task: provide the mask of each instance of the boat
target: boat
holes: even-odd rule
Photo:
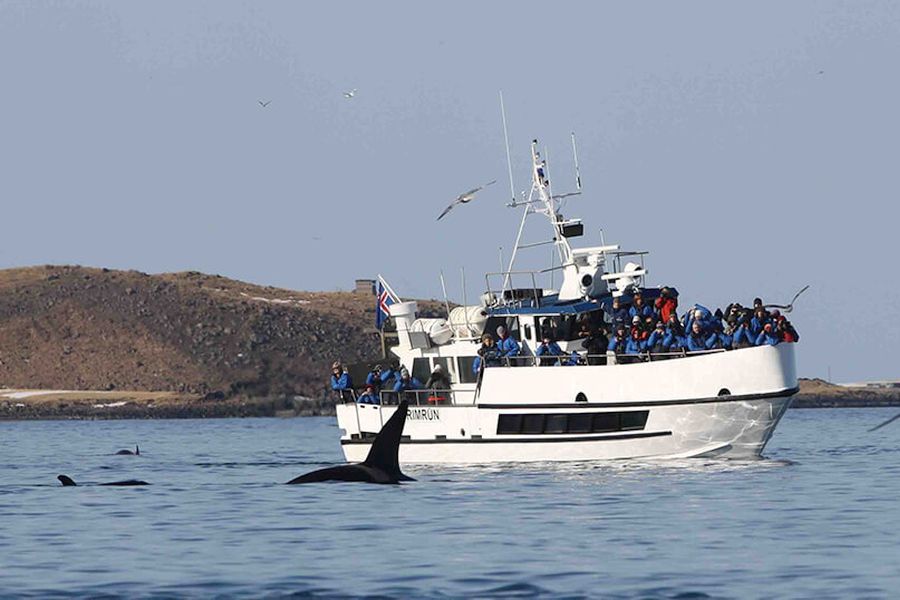
[[[508,269],[485,275],[486,290],[477,304],[452,307],[446,319],[417,319],[417,303],[399,301],[388,307],[397,329],[398,345],[392,348],[393,360],[423,382],[439,364],[452,380],[447,389],[412,390],[398,393],[382,390],[378,404],[359,403],[353,391],[344,392],[336,408],[341,447],[348,461],[364,461],[375,436],[403,399],[410,405],[400,447],[400,461],[405,464],[477,464],[522,462],[689,458],[717,456],[742,459],[759,457],[798,390],[794,343],[696,351],[646,352],[630,356],[607,352],[587,356],[575,327],[580,322],[610,324],[610,305],[615,299],[628,300],[638,290],[651,301],[661,290],[645,287],[647,252],[628,252],[615,245],[573,247],[573,241],[585,234],[582,220],[564,218],[560,209],[566,197],[582,193],[576,161],[577,192],[554,195],[547,176],[547,164],[534,140],[531,145],[531,191],[509,205],[524,210]],[[481,337],[502,325],[521,346],[521,353],[478,368]],[[559,263],[538,271],[514,270],[519,250],[552,243]],[[551,239],[530,245],[521,242],[525,221],[534,214],[549,221]],[[535,356],[543,334],[551,330],[561,351],[559,356]],[[549,277],[552,283],[561,274],[559,287],[538,285]]]

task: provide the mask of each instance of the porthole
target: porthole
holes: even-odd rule
[[[727,388],[723,388],[719,390],[718,395],[719,396],[730,396],[731,394],[730,390]]]
[[[583,392],[579,392],[576,396],[575,401],[578,402],[586,402],[588,401],[586,396]]]

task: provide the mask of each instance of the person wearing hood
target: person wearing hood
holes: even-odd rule
[[[424,386],[426,389],[437,390],[451,390],[451,384],[450,379],[441,364],[436,364],[431,373]]]
[[[360,395],[357,399],[357,403],[364,404],[380,404],[380,399],[377,391],[374,385],[370,384],[366,384],[364,393]]]
[[[520,347],[517,341],[508,334],[506,327],[502,325],[497,327],[496,332],[498,337],[497,346],[500,356],[508,359],[509,366],[514,366],[517,364],[513,358],[516,357],[520,354]]]
[[[686,341],[687,349],[692,352],[708,350],[713,349],[717,342],[717,336],[714,332],[710,333],[704,332],[699,319],[693,321],[691,325],[691,330],[687,337]]]
[[[643,351],[646,342],[650,335],[650,331],[644,327],[642,318],[638,316],[634,316],[632,319],[632,323],[630,337],[633,342],[633,348],[637,348],[639,352]]]
[[[676,314],[678,304],[677,299],[677,294],[670,288],[665,286],[661,289],[659,297],[655,300],[654,305],[660,318],[664,323],[668,323],[671,315]]]
[[[756,338],[755,343],[756,346],[770,345],[775,346],[781,341],[775,332],[772,323],[766,323],[763,327],[763,329]]]
[[[605,353],[609,343],[609,338],[602,326],[590,330],[589,335],[582,340],[581,345],[586,352],[587,356],[587,363],[590,365],[606,365],[606,359]]]
[[[632,317],[639,316],[642,320],[654,316],[653,308],[648,304],[644,302],[642,294],[640,290],[634,292],[631,308],[629,310],[629,316]]]
[[[332,366],[331,385],[332,390],[337,391],[342,391],[352,389],[352,382],[349,374],[340,361],[335,361]]]
[[[770,317],[767,311],[763,307],[759,307],[754,310],[754,315],[750,322],[750,330],[753,336],[757,336],[762,333],[765,325],[771,323]]]
[[[670,317],[666,325],[666,334],[663,343],[668,352],[678,352],[686,349],[686,337],[683,329],[674,312]]]
[[[540,357],[539,364],[541,366],[559,365],[559,358],[563,353],[559,345],[549,335],[543,336],[541,345],[535,350],[535,356]]]
[[[646,351],[653,353],[663,353],[667,351],[665,343],[666,333],[665,325],[662,321],[658,321],[655,326],[653,331],[649,336],[646,343]]]
[[[400,377],[394,386],[393,391],[398,393],[403,392],[422,389],[422,385],[420,381],[415,378],[410,376],[410,374],[406,368],[402,368],[400,372]]]
[[[630,321],[629,309],[624,305],[619,297],[613,299],[611,310],[611,320],[614,326],[625,325]]]
[[[703,333],[711,332],[713,329],[713,323],[714,319],[713,314],[709,309],[696,303],[694,307],[687,312],[687,319],[684,326],[685,330],[690,334],[693,329],[693,323],[698,322]]]
[[[500,353],[491,335],[486,333],[482,337],[482,345],[479,349],[473,363],[472,369],[474,374],[478,375],[483,368],[488,367],[500,366]]]

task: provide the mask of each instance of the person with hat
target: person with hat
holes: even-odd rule
[[[762,331],[760,332],[755,341],[756,346],[770,345],[775,346],[781,341],[779,337],[775,332],[774,328],[771,322],[767,322],[763,327]]]
[[[422,384],[418,379],[411,377],[409,372],[404,366],[400,372],[400,377],[394,386],[393,391],[398,393],[413,390],[422,389]]]
[[[542,338],[542,342],[535,352],[535,356],[540,357],[539,364],[541,366],[559,365],[559,358],[563,353],[558,343],[554,341],[550,335],[544,335]]]
[[[663,353],[667,351],[665,344],[666,332],[665,323],[662,321],[658,321],[655,326],[653,331],[646,340],[646,351],[653,353]]]
[[[691,330],[687,337],[686,341],[687,349],[692,352],[714,349],[718,339],[715,332],[707,334],[704,330],[699,319],[692,321]]]
[[[482,344],[477,353],[472,365],[473,374],[477,375],[486,367],[500,366],[500,354],[494,341],[490,334],[485,333],[482,337]]]
[[[628,353],[639,353],[645,349],[646,342],[649,337],[650,332],[644,325],[642,317],[635,315],[632,319],[631,333],[630,337],[632,341],[632,350]]]
[[[436,390],[449,390],[451,387],[451,380],[441,364],[435,364],[435,365],[430,375],[425,384],[425,389]]]
[[[340,361],[335,361],[332,366],[331,385],[332,390],[339,391],[348,390],[352,388],[352,382],[349,374],[345,369]]]
[[[501,357],[507,358],[507,363],[510,367],[517,365],[513,358],[520,354],[520,347],[517,341],[509,335],[505,326],[499,325],[496,330],[498,338],[497,345],[497,349]]]
[[[380,400],[378,392],[374,385],[370,384],[366,384],[364,393],[357,398],[357,402],[361,404],[380,404]]]
[[[655,300],[654,305],[658,313],[659,317],[664,323],[668,323],[671,315],[676,314],[678,304],[677,297],[677,293],[670,288],[665,286],[661,289],[659,297]]]
[[[639,289],[634,292],[632,301],[632,305],[629,310],[629,316],[631,317],[638,316],[644,319],[648,317],[652,317],[654,313],[653,308],[648,304],[644,302],[641,291]]]

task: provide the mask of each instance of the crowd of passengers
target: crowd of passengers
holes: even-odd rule
[[[565,353],[554,339],[549,326],[543,327],[541,343],[533,351],[538,365],[544,366],[591,364],[605,364],[607,352],[615,352],[618,362],[635,362],[646,360],[649,354],[670,355],[716,350],[729,350],[799,341],[799,333],[778,309],[768,310],[760,298],[754,299],[752,307],[745,307],[738,303],[731,303],[725,310],[717,309],[713,311],[697,303],[679,318],[677,293],[665,286],[653,303],[644,302],[642,291],[636,290],[630,298],[614,298],[608,312],[610,322],[594,323],[585,318],[577,327],[577,337],[584,352]],[[436,365],[424,385],[405,368],[394,363],[387,368],[377,365],[368,373],[364,391],[356,400],[361,403],[379,404],[379,393],[384,389],[399,393],[414,390],[450,390],[450,379],[440,364]],[[519,342],[502,325],[496,328],[496,339],[489,333],[484,334],[472,368],[476,376],[486,367],[506,365],[511,366],[532,364],[531,359],[524,356]],[[331,388],[339,392],[354,389],[349,373],[339,361],[332,366]]]
[[[429,377],[424,384],[410,374],[406,367],[393,363],[386,368],[377,363],[367,375],[364,390],[356,399],[358,403],[369,404],[380,404],[380,391],[391,391],[398,393],[424,389],[433,390],[449,390],[451,386],[451,380],[440,363],[435,365]],[[332,390],[342,394],[347,391],[353,390],[353,383],[349,373],[341,362],[337,361],[332,364],[332,373],[330,381]]]
[[[550,332],[552,327],[543,328],[542,340],[534,352],[540,365],[605,364],[607,351],[615,353],[621,362],[633,362],[646,359],[648,354],[669,355],[722,349],[726,350],[799,341],[799,333],[778,309],[769,311],[759,297],[755,299],[752,307],[745,307],[735,301],[726,308],[713,311],[701,305],[695,305],[679,318],[677,293],[665,286],[653,303],[646,302],[641,291],[637,289],[630,298],[614,298],[608,312],[609,322],[594,324],[586,318],[577,326],[577,336],[585,353],[564,353]],[[485,334],[473,368],[477,372],[484,366],[523,364],[519,345],[502,326],[497,329],[497,341],[489,334]]]

